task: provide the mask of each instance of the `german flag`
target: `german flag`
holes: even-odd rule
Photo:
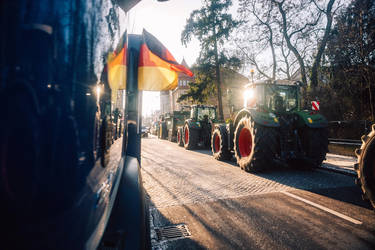
[[[121,90],[126,88],[126,74],[127,66],[126,68],[127,62],[127,33],[125,30],[125,32],[121,38],[119,43],[117,47],[114,52],[109,54],[107,63],[108,65],[108,79],[109,85],[112,91],[115,92],[118,90]]]
[[[184,66],[177,63],[175,59],[169,51],[151,34],[144,30],[143,31],[143,42],[141,46],[140,51],[138,74],[138,86],[139,90],[156,91],[162,91],[175,89],[177,86],[178,76],[177,72],[182,72],[190,76],[194,76],[192,72]]]

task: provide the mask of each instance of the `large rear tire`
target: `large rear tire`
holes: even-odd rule
[[[196,147],[198,143],[198,131],[194,129],[192,129],[187,123],[184,128],[184,132],[183,137],[184,145],[185,149],[189,149],[188,150],[196,148]]]
[[[237,162],[240,168],[248,172],[260,172],[270,168],[274,164],[274,160],[279,150],[279,145],[280,145],[278,132],[276,128],[266,127],[255,123],[251,118],[245,117],[240,120],[237,126],[234,135],[234,149]]]
[[[310,168],[316,168],[320,166],[325,159],[328,151],[328,132],[326,128],[305,128],[303,132],[302,139],[302,146],[307,156],[310,160],[309,164],[308,164]]]
[[[363,197],[365,200],[369,200],[373,208],[375,209],[375,123],[372,127],[372,131],[367,135],[362,136],[362,145],[360,149],[356,149],[355,153],[356,153],[358,160],[354,167],[357,173],[357,177],[356,182],[360,187],[363,193]]]
[[[232,155],[230,151],[228,149],[228,137],[226,129],[224,126],[219,126],[221,127],[216,127],[212,135],[211,140],[211,147],[213,155],[213,157],[217,160],[227,160],[231,159]]]
[[[183,128],[181,127],[179,127],[177,131],[177,144],[182,147],[183,145],[184,147],[183,136]]]

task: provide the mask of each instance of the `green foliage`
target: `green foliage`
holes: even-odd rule
[[[202,103],[206,102],[208,98],[212,93],[212,92],[216,92],[215,84],[214,83],[215,73],[214,68],[207,64],[200,64],[202,65],[192,67],[195,77],[195,82],[189,82],[189,91],[185,94],[181,95],[177,101],[180,102],[185,100],[189,100],[195,103]]]
[[[196,37],[200,42],[201,49],[197,64],[198,64],[196,78],[196,83],[192,83],[190,91],[179,99],[180,100],[191,98],[196,101],[201,102],[207,99],[209,92],[215,89],[214,83],[217,83],[216,90],[218,92],[219,116],[222,116],[221,90],[220,87],[221,83],[220,76],[220,67],[227,64],[231,67],[240,67],[240,61],[238,58],[227,56],[223,48],[224,42],[228,39],[231,32],[239,23],[232,18],[231,14],[226,13],[232,4],[232,0],[204,0],[202,8],[193,11],[188,19],[181,36],[181,42],[185,45],[191,41],[192,37]]]
[[[375,2],[371,0],[354,0],[346,10],[341,13],[333,30],[328,45],[328,58],[331,66],[330,71],[331,80],[328,86],[337,98],[336,105],[331,107],[331,113],[339,112],[341,117],[338,118],[349,120],[358,119],[364,120],[366,119],[374,121],[375,95]]]
[[[184,45],[191,41],[192,36],[195,36],[201,42],[202,50],[206,51],[213,49],[213,43],[216,38],[222,45],[224,43],[224,39],[228,39],[231,31],[237,26],[239,22],[235,21],[230,14],[226,13],[232,4],[232,0],[205,0],[201,9],[193,11],[190,16],[181,35],[181,40]]]

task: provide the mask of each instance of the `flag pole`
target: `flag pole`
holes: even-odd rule
[[[127,84],[126,91],[127,95],[125,109],[125,119],[126,126],[127,140],[124,140],[124,144],[126,143],[123,148],[127,155],[132,156],[137,158],[140,164],[141,157],[140,153],[141,147],[141,126],[142,122],[141,109],[141,97],[140,93],[138,89],[138,66],[140,47],[142,40],[141,35],[128,34],[128,39],[127,76]]]

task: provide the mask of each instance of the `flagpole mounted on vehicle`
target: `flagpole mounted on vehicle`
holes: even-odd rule
[[[126,98],[125,115],[125,120],[127,136],[127,143],[124,139],[124,143],[128,144],[123,146],[127,155],[132,156],[137,158],[140,164],[141,134],[141,127],[142,119],[141,112],[138,111],[142,109],[141,108],[142,96],[138,89],[138,67],[140,47],[142,42],[142,37],[140,35],[128,34],[128,45],[127,78]]]

